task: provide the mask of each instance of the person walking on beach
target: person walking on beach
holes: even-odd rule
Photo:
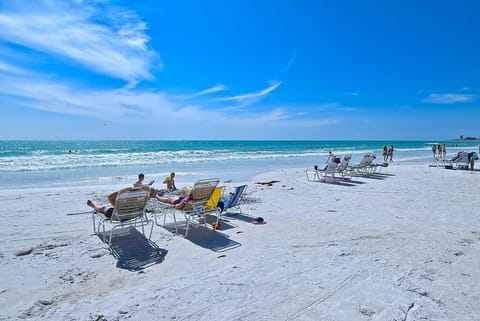
[[[388,159],[388,149],[387,145],[384,145],[383,149],[383,153],[384,163],[386,163]]]
[[[393,162],[393,159],[394,147],[395,146],[391,145],[390,146],[388,149],[387,155],[389,159],[389,162]]]
[[[444,159],[446,159],[446,144],[443,144],[442,153],[443,160]]]
[[[432,146],[433,157],[433,161],[436,161],[436,156],[437,146],[438,145],[434,144]]]

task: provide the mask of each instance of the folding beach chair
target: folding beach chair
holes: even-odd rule
[[[194,185],[190,192],[188,200],[182,208],[177,208],[175,205],[163,203],[163,207],[161,211],[158,215],[164,215],[163,226],[165,226],[166,215],[170,213],[173,215],[175,227],[175,232],[178,233],[176,214],[178,212],[182,213],[185,217],[186,225],[185,237],[188,237],[189,225],[192,224],[200,224],[203,220],[203,225],[206,226],[205,213],[206,215],[205,208],[219,182],[219,178],[207,179],[197,181]],[[157,212],[155,212],[155,223],[159,226],[157,219]]]
[[[338,163],[337,163],[332,160],[333,161],[329,161],[326,167],[322,169],[314,168],[313,170],[309,169],[306,170],[305,173],[308,181],[312,181],[313,182],[317,181],[319,182],[323,182],[327,179],[328,175],[334,177],[335,172],[337,171]]]
[[[217,216],[217,222],[216,220],[217,225],[220,220],[221,220],[223,215],[228,215],[228,210],[234,208],[238,209],[238,210],[240,214],[241,212],[240,202],[243,196],[244,195],[248,185],[242,185],[235,187],[235,191],[231,192],[229,197],[227,198],[222,198],[218,204],[216,212]]]
[[[110,248],[114,229],[129,227],[133,227],[142,226],[142,232],[145,236],[144,226],[148,225],[150,221],[145,214],[146,205],[149,195],[149,191],[135,188],[119,191],[116,197],[115,204],[111,218],[106,217],[104,214],[93,211],[92,215],[94,234],[100,233],[100,226],[102,226],[103,241],[106,242],[106,226],[110,227],[110,231],[108,239],[108,247]],[[150,231],[149,240],[151,237],[153,227],[153,223]],[[96,220],[98,220],[98,225],[97,227]]]
[[[213,192],[210,198],[206,204],[204,208],[204,210],[206,213],[213,212],[217,210],[217,206],[222,196],[224,188],[224,186],[217,186]]]

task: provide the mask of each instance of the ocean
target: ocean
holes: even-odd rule
[[[350,153],[354,163],[359,162],[366,152],[375,152],[379,162],[383,160],[382,149],[384,145],[395,147],[394,162],[401,163],[431,162],[432,158],[431,146],[435,143],[441,143],[447,145],[447,156],[453,156],[458,150],[478,151],[478,141],[462,141],[453,140],[449,141],[0,141],[0,189],[109,185],[132,184],[140,172],[145,173],[146,181],[156,180],[159,188],[164,177],[172,171],[176,172],[177,186],[181,186],[183,182],[192,182],[200,178],[218,177],[222,180],[245,181],[260,173],[280,168],[309,168],[316,164],[323,164],[330,150],[339,155]]]

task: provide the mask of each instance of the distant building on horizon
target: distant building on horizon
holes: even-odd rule
[[[465,137],[462,135],[460,135],[459,138],[453,139],[456,140],[480,140],[480,138],[476,137],[467,136]]]

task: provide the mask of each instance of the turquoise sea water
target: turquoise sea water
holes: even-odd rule
[[[394,144],[395,148],[394,161],[402,163],[429,162],[432,158],[431,147],[433,143],[446,143],[448,156],[459,150],[477,151],[479,142],[475,141],[324,141],[0,141],[0,189],[31,187],[56,187],[77,185],[130,184],[134,182],[139,172],[144,172],[148,181],[154,179],[160,184],[164,176],[174,170],[177,174],[177,182],[192,182],[199,178],[218,177],[222,180],[231,179],[235,181],[247,180],[257,174],[274,169],[283,168],[306,168],[325,162],[329,149],[338,154],[353,154],[353,162],[358,162],[366,152],[376,152],[379,162],[382,158],[382,146]]]

